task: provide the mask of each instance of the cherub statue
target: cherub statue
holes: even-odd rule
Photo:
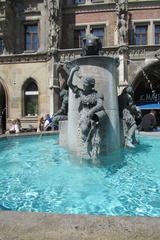
[[[128,10],[128,0],[117,0],[119,1],[115,4],[117,5],[117,10],[119,14],[124,13]]]

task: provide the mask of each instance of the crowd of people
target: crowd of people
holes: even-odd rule
[[[156,110],[150,110],[150,112],[143,115],[143,116],[140,122],[137,124],[140,131],[147,131],[145,132],[153,131],[157,131],[158,124],[157,121],[157,114]],[[37,132],[47,131],[54,130],[58,130],[58,126],[52,124],[54,116],[51,117],[48,113],[44,117],[42,116],[38,118],[37,129],[36,127]],[[23,130],[22,128],[20,119],[16,118],[18,119],[12,120],[12,121],[8,132],[12,134],[13,133],[17,133],[15,134],[22,132]]]
[[[21,129],[22,129],[21,124],[21,123],[20,119],[16,118],[18,119],[12,120],[11,125],[9,131],[9,133],[20,133]]]
[[[38,118],[38,121],[37,132],[45,131],[54,130],[58,130],[54,128],[51,124],[53,120],[53,115],[51,118],[49,114],[46,114],[44,117],[42,116]]]
[[[30,131],[35,131],[39,132],[52,130],[56,130],[58,129],[57,126],[52,126],[52,124],[51,124],[53,119],[53,115],[51,118],[49,114],[45,114],[44,118],[43,116],[42,116],[38,118],[37,126],[35,127],[34,127],[31,125],[28,126],[28,128],[22,128],[21,122],[18,118],[11,121],[11,124],[8,131],[5,133],[16,134],[17,134],[21,132],[25,132],[25,130],[29,132]]]

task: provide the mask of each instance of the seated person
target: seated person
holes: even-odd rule
[[[49,125],[52,121],[52,119],[51,119],[49,114],[47,114],[45,115],[44,124],[44,130],[51,130],[51,126],[50,128]]]
[[[43,116],[42,116],[38,118],[38,123],[37,132],[39,132],[43,131],[44,127],[44,120]]]
[[[21,123],[20,119],[16,119],[15,122],[15,133],[19,133],[21,130]]]
[[[144,115],[141,122],[140,126],[140,130],[143,131],[151,131],[157,127],[157,123],[155,115],[156,111],[155,110],[151,110],[150,113]]]
[[[14,119],[11,123],[10,130],[9,128],[9,133],[15,133],[15,121]]]

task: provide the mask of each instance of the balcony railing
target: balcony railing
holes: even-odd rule
[[[51,55],[49,55],[47,51],[46,53],[18,54],[8,55],[0,55],[0,64],[18,63],[33,62],[43,62],[47,61],[51,59]],[[149,57],[154,57],[156,51],[160,49],[160,46],[129,46],[128,50],[129,58],[132,59],[141,59],[143,60]],[[59,49],[58,54],[58,59],[62,64],[66,61],[71,61],[81,57],[82,49],[78,48],[74,49]],[[103,55],[106,56],[114,57],[118,57],[119,53],[119,47],[111,47],[109,48],[103,48],[102,51]]]
[[[149,56],[154,56],[154,54],[160,47],[160,46],[129,46],[128,50],[129,58],[132,59],[145,59]],[[60,49],[59,52],[59,58],[61,62],[70,61],[74,60],[80,57],[81,57],[82,50],[80,49]],[[118,57],[119,53],[119,47],[111,47],[109,48],[103,48],[103,55],[105,56]]]

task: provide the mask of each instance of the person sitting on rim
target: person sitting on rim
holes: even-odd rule
[[[153,128],[154,130],[157,126],[157,123],[155,115],[156,111],[155,110],[151,110],[149,113],[144,115],[141,122],[140,126],[140,130],[143,131],[153,131]]]

